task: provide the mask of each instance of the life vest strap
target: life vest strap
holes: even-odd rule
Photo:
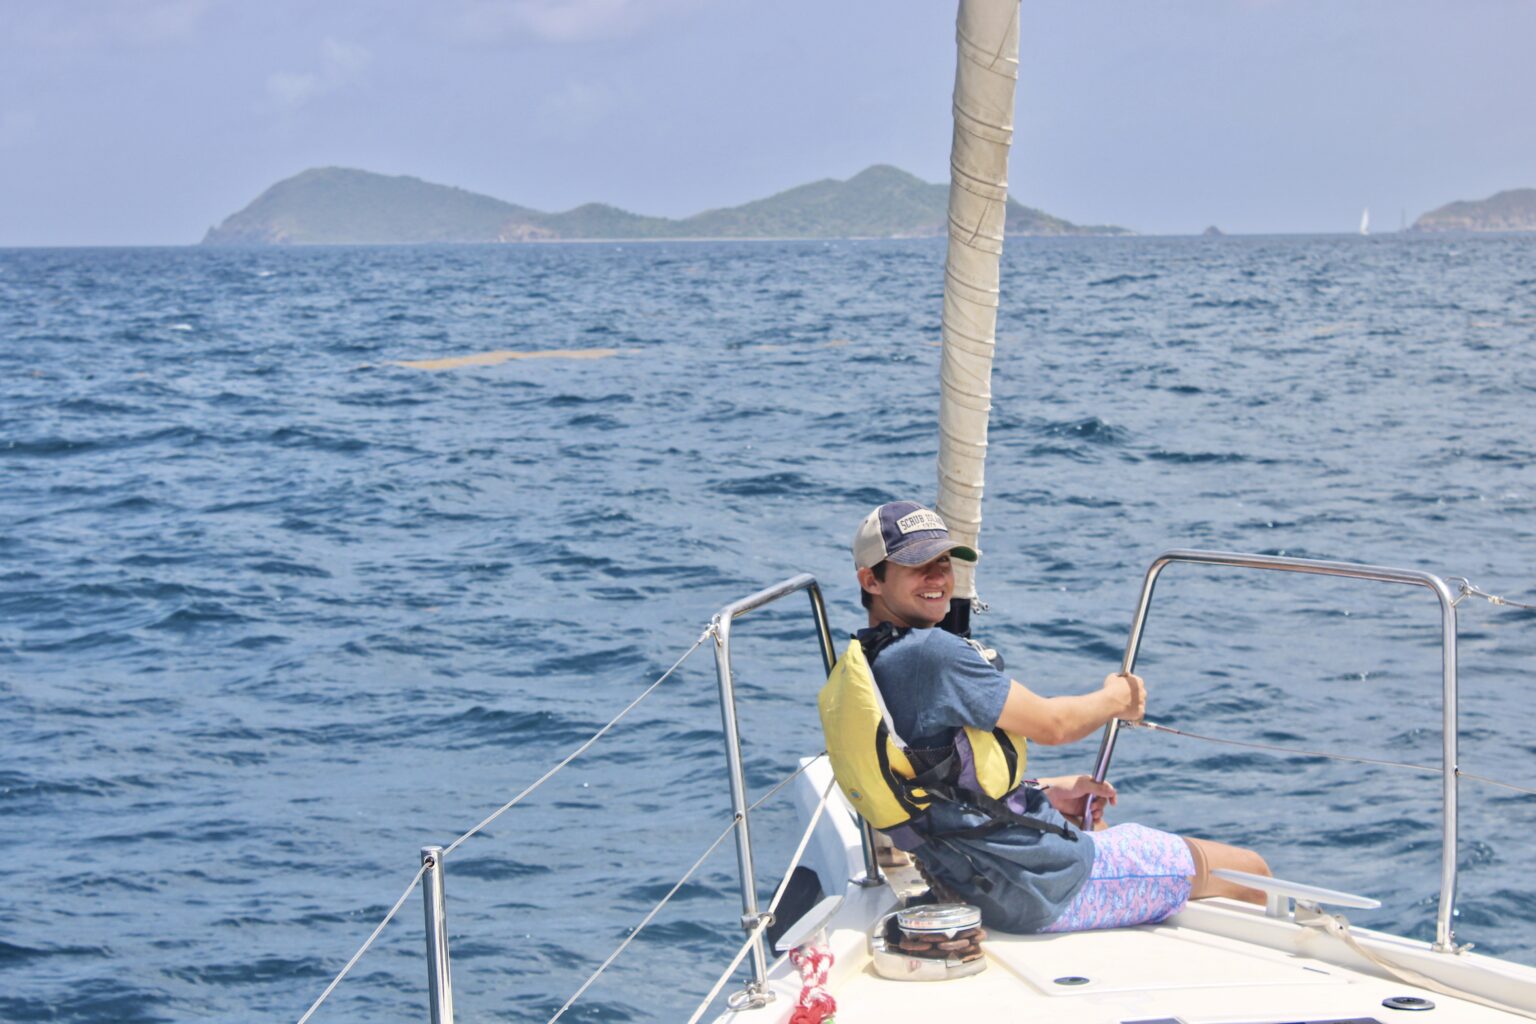
[[[992,819],[983,825],[961,830],[946,832],[941,835],[962,838],[973,838],[983,836],[1009,825],[1017,825],[1056,835],[1069,841],[1077,841],[1078,835],[1065,825],[1059,825],[1028,815],[1018,813],[1008,806],[1005,800],[998,800],[977,792],[966,790],[962,791],[941,782],[925,786],[926,791],[931,795],[952,804],[972,806]]]
[[[911,779],[905,779],[891,770],[886,751],[887,739],[897,743],[916,769],[913,753],[896,735],[877,682],[870,680],[883,718],[877,729],[875,747],[881,774],[909,819],[886,833],[901,831],[904,839],[931,833],[935,837],[974,838],[984,836],[1010,825],[1022,826],[1076,841],[1078,836],[1066,827],[1014,811],[1003,799],[994,798],[982,792],[958,788],[955,784],[962,771],[961,755],[954,745],[939,762],[921,770]],[[928,804],[934,797],[953,804],[973,807],[993,820],[980,826],[934,834],[918,826]],[[867,664],[872,665],[881,652],[911,630],[885,622],[855,639],[860,644]],[[992,732],[1003,754],[1010,778],[1017,772],[1019,755],[1007,733],[998,728]]]

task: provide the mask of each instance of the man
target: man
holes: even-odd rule
[[[1209,876],[1211,868],[1224,867],[1268,875],[1268,865],[1252,851],[1127,824],[1089,834],[1065,826],[1068,818],[1080,820],[1088,797],[1093,796],[1093,828],[1103,830],[1102,809],[1118,800],[1114,787],[1084,775],[1039,779],[1019,787],[1005,801],[1010,814],[983,800],[933,800],[922,820],[923,841],[914,852],[929,878],[980,908],[989,926],[1017,932],[1078,930],[1158,921],[1181,908],[1186,899],[1223,894],[1263,904],[1263,894]],[[935,765],[955,748],[957,731],[966,726],[985,732],[997,729],[1046,745],[1070,743],[1088,736],[1113,719],[1139,720],[1145,711],[1146,684],[1134,674],[1113,673],[1095,691],[1075,696],[1042,697],[995,669],[976,645],[936,627],[948,614],[954,583],[952,559],[976,562],[977,552],[952,540],[940,516],[910,501],[883,504],[862,520],[852,548],[870,628],[859,633],[860,644],[877,651],[869,665],[895,731],[919,765]]]

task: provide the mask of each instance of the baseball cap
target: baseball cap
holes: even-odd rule
[[[852,547],[856,568],[870,568],[887,559],[908,566],[922,565],[945,553],[967,562],[976,562],[979,556],[973,548],[951,540],[946,524],[938,514],[911,500],[882,504],[866,516],[856,532]]]

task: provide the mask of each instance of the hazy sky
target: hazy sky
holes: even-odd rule
[[[311,166],[339,165],[418,176],[549,211],[599,199],[641,213],[677,216],[748,200],[822,177],[845,178],[874,163],[892,163],[932,181],[947,180],[954,7],[944,0],[84,0],[0,0],[0,245],[187,244],[276,181]],[[1013,191],[1022,201],[1076,221],[1118,223],[1146,233],[1336,231],[1354,230],[1364,206],[1383,230],[1450,200],[1536,185],[1536,0],[1025,0]]]

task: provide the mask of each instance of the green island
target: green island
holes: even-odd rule
[[[824,179],[744,204],[677,219],[639,215],[608,205],[592,202],[561,213],[546,213],[483,195],[406,176],[388,176],[361,170],[334,167],[310,169],[271,186],[243,209],[208,230],[204,245],[273,245],[495,243],[579,240],[925,237],[943,235],[947,222],[948,185],[928,183],[893,166],[875,165],[844,181]],[[1120,226],[1080,226],[1023,205],[1010,197],[1005,228],[1008,235],[1132,235]]]
[[[1536,189],[1526,188],[1503,191],[1483,200],[1452,202],[1422,215],[1415,221],[1410,230],[1420,232],[1465,231],[1488,232],[1536,231]]]

